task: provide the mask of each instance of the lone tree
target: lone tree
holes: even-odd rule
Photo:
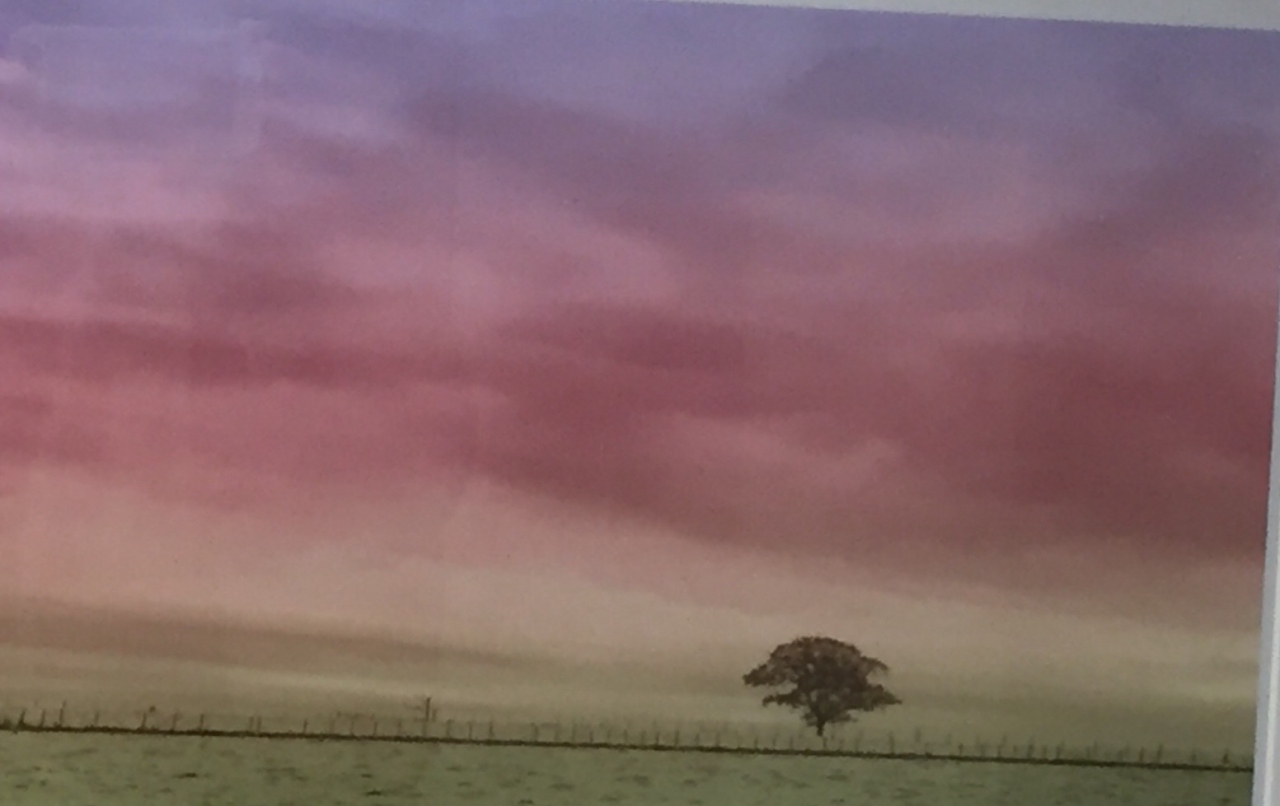
[[[775,704],[801,711],[804,722],[822,736],[827,725],[852,721],[851,712],[869,712],[902,702],[880,684],[871,681],[874,676],[888,672],[888,667],[878,659],[863,654],[856,646],[827,637],[807,636],[795,639],[774,649],[767,660],[744,676],[744,683],[752,687],[791,688],[770,694],[763,699],[763,706]]]

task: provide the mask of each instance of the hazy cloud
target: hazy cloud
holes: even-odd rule
[[[167,423],[185,441],[181,460],[232,475],[270,466],[302,495],[313,485],[414,482],[435,472],[489,478],[560,503],[654,523],[706,543],[917,564],[945,552],[1006,557],[1029,544],[1104,559],[1120,545],[1185,557],[1260,557],[1275,334],[1280,86],[1259,77],[1280,67],[1280,42],[1264,35],[842,14],[638,4],[609,11],[552,2],[519,11],[386,6],[377,12],[276,4],[264,11],[263,119],[251,149],[211,165],[160,144],[219,127],[212,106],[138,116],[115,107],[89,112],[9,92],[0,113],[0,147],[37,153],[32,131],[51,114],[66,137],[18,168],[12,212],[0,220],[0,365],[15,387],[40,390],[1,409],[12,462],[40,454],[101,469],[88,389],[118,395],[111,445],[133,445],[162,465],[165,446],[148,440]],[[176,218],[86,224],[81,193],[68,191],[62,216],[32,188],[104,186],[123,210],[145,191]],[[62,155],[91,142],[115,162],[145,137],[156,179],[123,167],[84,180]],[[676,57],[685,19],[710,32],[706,48]],[[680,60],[642,70],[640,53]]]

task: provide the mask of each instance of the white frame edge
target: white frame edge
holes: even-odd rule
[[[1280,4],[1272,0],[657,0],[664,2],[699,2],[782,7],[797,7],[955,15],[1170,25],[1180,26],[1280,30]]]
[[[1280,646],[1280,591],[1277,587],[1280,574],[1280,456],[1280,335],[1278,331],[1276,367],[1273,377],[1273,416],[1271,437],[1266,536],[1261,615],[1253,780],[1252,787],[1252,806],[1273,806],[1280,803],[1280,780],[1277,776],[1277,755],[1280,750],[1280,658],[1277,651]],[[1280,305],[1276,313],[1280,321]]]

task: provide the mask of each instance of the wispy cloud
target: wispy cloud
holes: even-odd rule
[[[1044,553],[1088,558],[1062,586],[1124,585],[1096,570],[1122,551],[1188,564],[1211,556],[1247,565],[1261,556],[1274,347],[1280,138],[1280,42],[1268,35],[714,6],[559,3],[521,5],[262,5],[261,76],[249,90],[215,69],[221,92],[158,101],[147,115],[32,90],[31,69],[16,56],[0,65],[0,149],[8,190],[0,220],[0,378],[18,393],[0,407],[0,436],[10,474],[49,464],[241,511],[342,489],[351,499],[464,478],[502,485],[566,509],[667,529],[700,546],[864,562],[909,576],[952,576],[1015,590]],[[217,150],[250,100],[261,114],[250,149]],[[4,27],[91,18],[12,6]],[[117,22],[174,22],[150,4],[122,5]],[[307,543],[281,518],[281,544]]]

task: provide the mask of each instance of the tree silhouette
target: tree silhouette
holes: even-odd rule
[[[806,725],[814,728],[819,736],[823,736],[827,725],[852,721],[852,712],[871,712],[902,702],[899,698],[872,680],[874,676],[888,672],[888,667],[878,659],[863,654],[856,646],[827,637],[804,636],[774,648],[767,660],[744,676],[744,683],[750,687],[791,688],[769,694],[763,701],[764,706],[775,704],[799,710]]]

